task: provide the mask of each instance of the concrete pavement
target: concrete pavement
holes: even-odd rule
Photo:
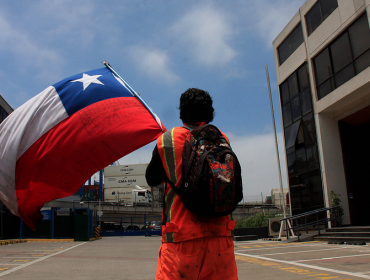
[[[74,242],[70,240],[53,240],[33,242],[29,240],[24,243],[4,245],[0,246],[0,279],[7,279],[76,279],[146,279],[151,280],[155,278],[158,253],[161,241],[160,236],[150,237],[105,237],[99,240],[88,242]],[[297,279],[370,279],[370,246],[342,245],[329,244],[322,242],[287,243],[276,241],[266,241],[259,240],[253,241],[235,242],[235,250],[238,269],[239,279],[282,279],[286,280]]]

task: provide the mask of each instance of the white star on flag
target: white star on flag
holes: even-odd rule
[[[84,90],[92,83],[94,83],[104,85],[102,82],[97,79],[99,77],[103,75],[93,75],[91,76],[87,74],[83,73],[83,77],[79,79],[70,82],[82,82],[83,84],[83,90]]]

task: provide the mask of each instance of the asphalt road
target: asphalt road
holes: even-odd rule
[[[161,239],[157,236],[150,237],[105,237],[99,240],[87,242],[75,242],[68,240],[57,240],[20,243],[0,246],[0,279],[53,279],[57,280],[62,279],[131,279],[154,279]],[[286,243],[277,241],[259,241],[235,242],[235,251],[238,269],[239,279],[282,279],[286,280],[295,279],[370,279],[370,245],[338,245],[319,242]]]

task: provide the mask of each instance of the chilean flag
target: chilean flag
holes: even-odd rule
[[[11,113],[0,125],[0,198],[7,208],[14,214],[20,216],[31,229],[35,230],[35,225],[43,219],[39,209],[48,201],[72,195],[96,172],[129,153],[153,141],[166,130],[158,118],[145,106],[141,98],[137,97],[129,86],[107,68],[103,68],[82,73],[63,80],[49,87]]]

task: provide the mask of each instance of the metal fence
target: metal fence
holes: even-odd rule
[[[148,225],[152,221],[161,221],[161,216],[157,215],[154,216],[150,215],[141,215],[143,216],[123,217],[107,217],[103,218],[100,222],[101,229],[100,236],[141,236],[160,235],[162,234],[161,230],[150,229]]]

